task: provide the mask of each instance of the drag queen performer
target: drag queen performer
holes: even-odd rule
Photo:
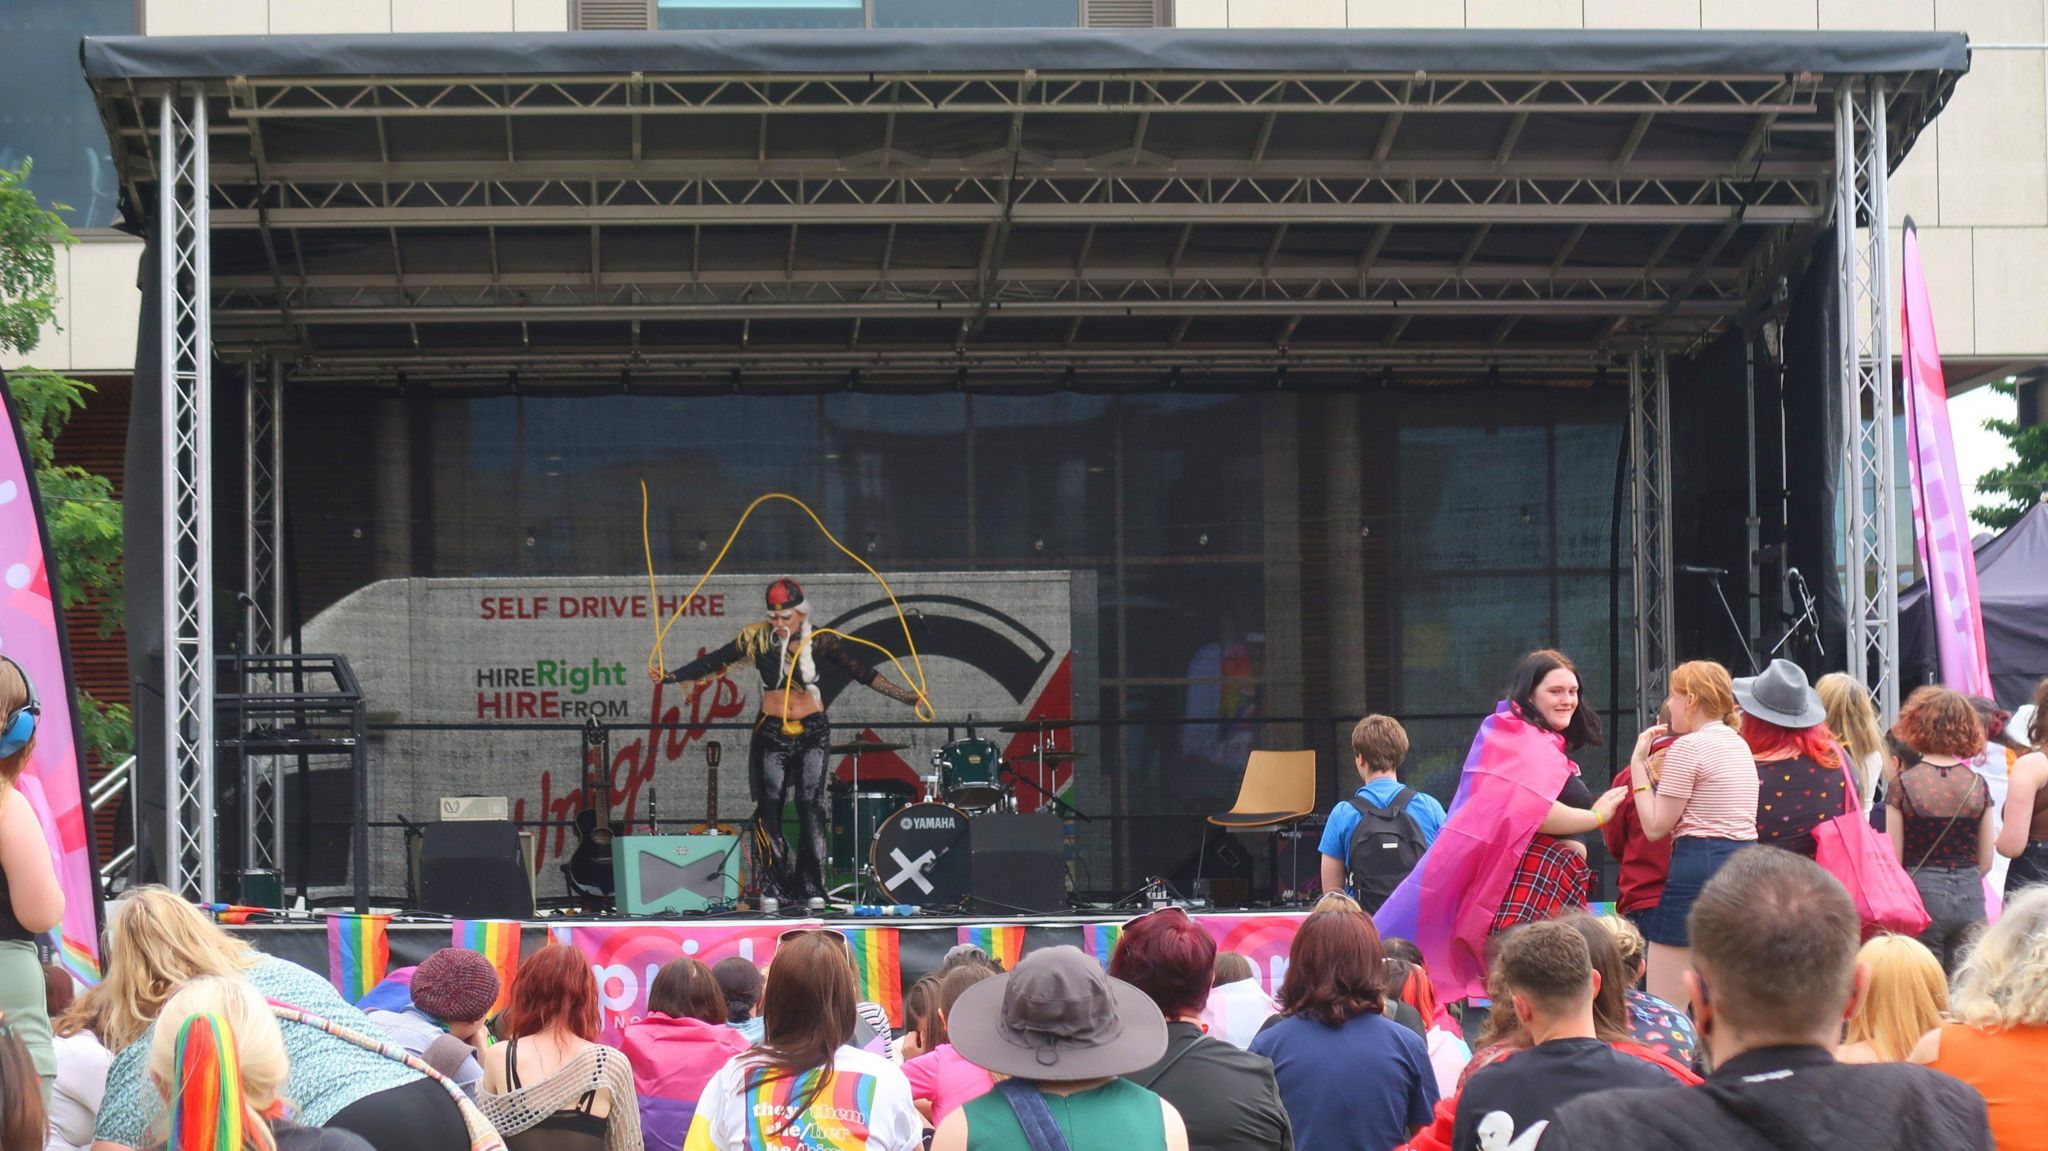
[[[749,785],[756,804],[755,823],[770,839],[776,861],[788,858],[782,822],[784,796],[794,789],[800,825],[800,839],[795,876],[775,878],[793,889],[784,893],[788,898],[808,898],[821,905],[826,893],[823,877],[828,822],[826,798],[830,728],[818,684],[817,662],[830,659],[848,672],[852,679],[904,704],[916,704],[917,693],[894,683],[851,653],[849,646],[830,633],[813,637],[803,588],[787,576],[771,582],[766,593],[767,619],[746,626],[732,642],[664,675],[650,668],[654,682],[684,683],[704,679],[745,660],[752,662],[762,682],[761,711],[750,740]]]

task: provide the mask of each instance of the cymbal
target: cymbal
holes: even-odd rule
[[[1065,763],[1074,762],[1086,757],[1086,753],[1067,750],[1046,750],[1042,757],[1042,761],[1046,763]],[[1041,762],[1041,758],[1038,754],[1034,753],[1006,760],[1006,765],[1032,765]]]
[[[1035,733],[1070,729],[1073,725],[1069,721],[1049,720],[1040,720],[1001,725],[998,730],[1004,733]]]
[[[855,755],[903,750],[909,748],[910,744],[862,737],[846,742],[832,745],[829,749],[831,755]]]

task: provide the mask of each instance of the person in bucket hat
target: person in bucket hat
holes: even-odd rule
[[[942,1121],[933,1140],[932,1151],[1083,1151],[1097,1147],[1128,1151],[1186,1151],[1188,1139],[1180,1115],[1155,1093],[1119,1077],[1152,1066],[1167,1050],[1167,1025],[1156,1004],[1139,988],[1108,976],[1094,959],[1071,945],[1033,950],[1008,973],[984,980],[960,996],[948,1021],[950,1038],[959,1054],[1002,1078],[996,1090],[965,1104]]]
[[[1757,811],[1757,842],[1813,858],[1816,852],[1814,828],[1860,803],[1860,796],[1851,793],[1850,775],[1844,773],[1845,755],[1833,730],[1827,726],[1826,705],[1798,664],[1776,658],[1761,675],[1733,679],[1733,691],[1742,715],[1740,732],[1755,758],[1760,786]]]

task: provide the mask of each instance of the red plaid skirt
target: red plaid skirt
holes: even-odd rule
[[[1551,919],[1569,910],[1584,909],[1589,898],[1593,876],[1585,859],[1556,838],[1538,833],[1533,839],[1521,858],[1505,896],[1493,919],[1489,934],[1496,934],[1518,924]]]

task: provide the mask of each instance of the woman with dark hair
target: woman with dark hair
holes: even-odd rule
[[[740,956],[732,956],[721,960],[712,967],[712,973],[722,991],[726,1007],[726,1022],[751,1043],[759,1043],[762,1033],[761,1021],[756,1013],[764,981],[760,969],[750,960]]]
[[[1930,684],[1914,690],[1902,708],[1894,732],[1918,760],[1899,772],[1885,798],[1894,816],[1886,821],[1892,847],[1920,894],[1931,923],[1917,938],[1940,960],[1944,972],[1953,975],[1978,927],[1987,920],[1982,876],[1989,871],[1994,855],[1997,815],[1986,780],[1969,765],[1986,747],[1977,711],[1963,693]]]
[[[1596,712],[1582,700],[1578,669],[1562,653],[1541,649],[1522,658],[1510,674],[1506,696],[1480,725],[1442,832],[1412,872],[1375,915],[1381,933],[1414,939],[1443,995],[1454,1000],[1479,999],[1485,995],[1484,943],[1488,935],[1585,905],[1591,885],[1585,844],[1573,837],[1601,829],[1627,795],[1615,787],[1595,799],[1567,752],[1601,742],[1601,726]]]
[[[2008,898],[2025,886],[2048,882],[2048,677],[2035,686],[2023,737],[2031,749],[2019,757],[2008,770],[2008,786],[1996,848],[1999,854],[2011,860],[2003,888]]]
[[[1759,789],[1758,767],[1736,726],[1742,722],[1743,681],[1733,681],[1724,666],[1709,660],[1693,660],[1672,668],[1664,707],[1671,721],[1642,731],[1631,756],[1629,787],[1643,835],[1652,841],[1673,839],[1670,862],[1654,909],[1642,916],[1640,926],[1649,944],[1647,984],[1653,996],[1681,1006],[1689,1001],[1683,975],[1690,967],[1689,911],[1705,884],[1736,851],[1758,839]],[[1798,689],[1812,696],[1796,666],[1781,660],[1772,664],[1772,674],[1755,681],[1763,698],[1777,698],[1762,690],[1786,669],[1799,677]],[[1673,736],[1652,784],[1649,763],[1660,743]]]
[[[1244,1050],[1264,1023],[1279,1010],[1250,961],[1243,955],[1232,950],[1217,953],[1210,991],[1200,1016],[1206,1034]]]
[[[838,1151],[909,1151],[920,1146],[923,1126],[903,1071],[885,1057],[852,1046],[857,998],[847,939],[834,929],[813,929],[787,933],[780,939],[770,967],[763,996],[764,1038],[762,1043],[730,1060],[711,1078],[697,1104],[686,1147],[735,1151],[758,1148],[828,1147]]]
[[[508,1039],[485,1051],[483,1086],[479,1102],[485,1114],[504,1136],[508,1151],[641,1151],[643,1142],[632,1066],[625,1054],[597,1042],[601,1024],[595,978],[587,960],[573,947],[552,942],[520,962],[501,1021]]]
[[[937,1005],[940,976],[937,972],[928,972],[917,980],[903,995],[902,1010],[904,1029],[898,1040],[899,1051],[905,1066],[944,1043],[944,1032]]]
[[[1215,939],[1179,908],[1169,908],[1144,915],[1125,925],[1112,955],[1108,974],[1140,989],[1156,1004],[1167,1022],[1168,1038],[1165,1054],[1148,1068],[1125,1076],[1171,1103],[1183,1118],[1191,1150],[1292,1151],[1292,1128],[1277,1087],[1271,1061],[1205,1034],[1200,1020],[1216,967]]]
[[[38,1074],[27,1046],[4,1019],[0,1017],[0,1147],[8,1151],[31,1151],[42,1146],[45,1135],[45,1111]]]
[[[1428,1122],[1439,1092],[1424,1040],[1384,1013],[1384,955],[1379,932],[1368,916],[1333,912],[1309,916],[1294,935],[1280,997],[1282,1016],[1252,1041],[1251,1052],[1270,1058],[1298,1147],[1338,1151],[1389,1151]]]
[[[48,1107],[48,1134],[45,1151],[84,1151],[93,1144],[93,1131],[113,1056],[89,1029],[82,1026],[70,1029],[59,1028],[54,1038],[58,1070]],[[60,966],[44,964],[46,1006],[51,1020],[63,1020],[77,993],[73,977]]]
[[[632,1064],[643,1140],[650,1151],[678,1151],[687,1132],[698,1099],[709,1080],[728,1060],[749,1048],[748,1041],[726,1023],[726,1000],[710,968],[695,958],[682,955],[661,967],[648,992],[648,1015],[624,1027],[620,1047]]]

